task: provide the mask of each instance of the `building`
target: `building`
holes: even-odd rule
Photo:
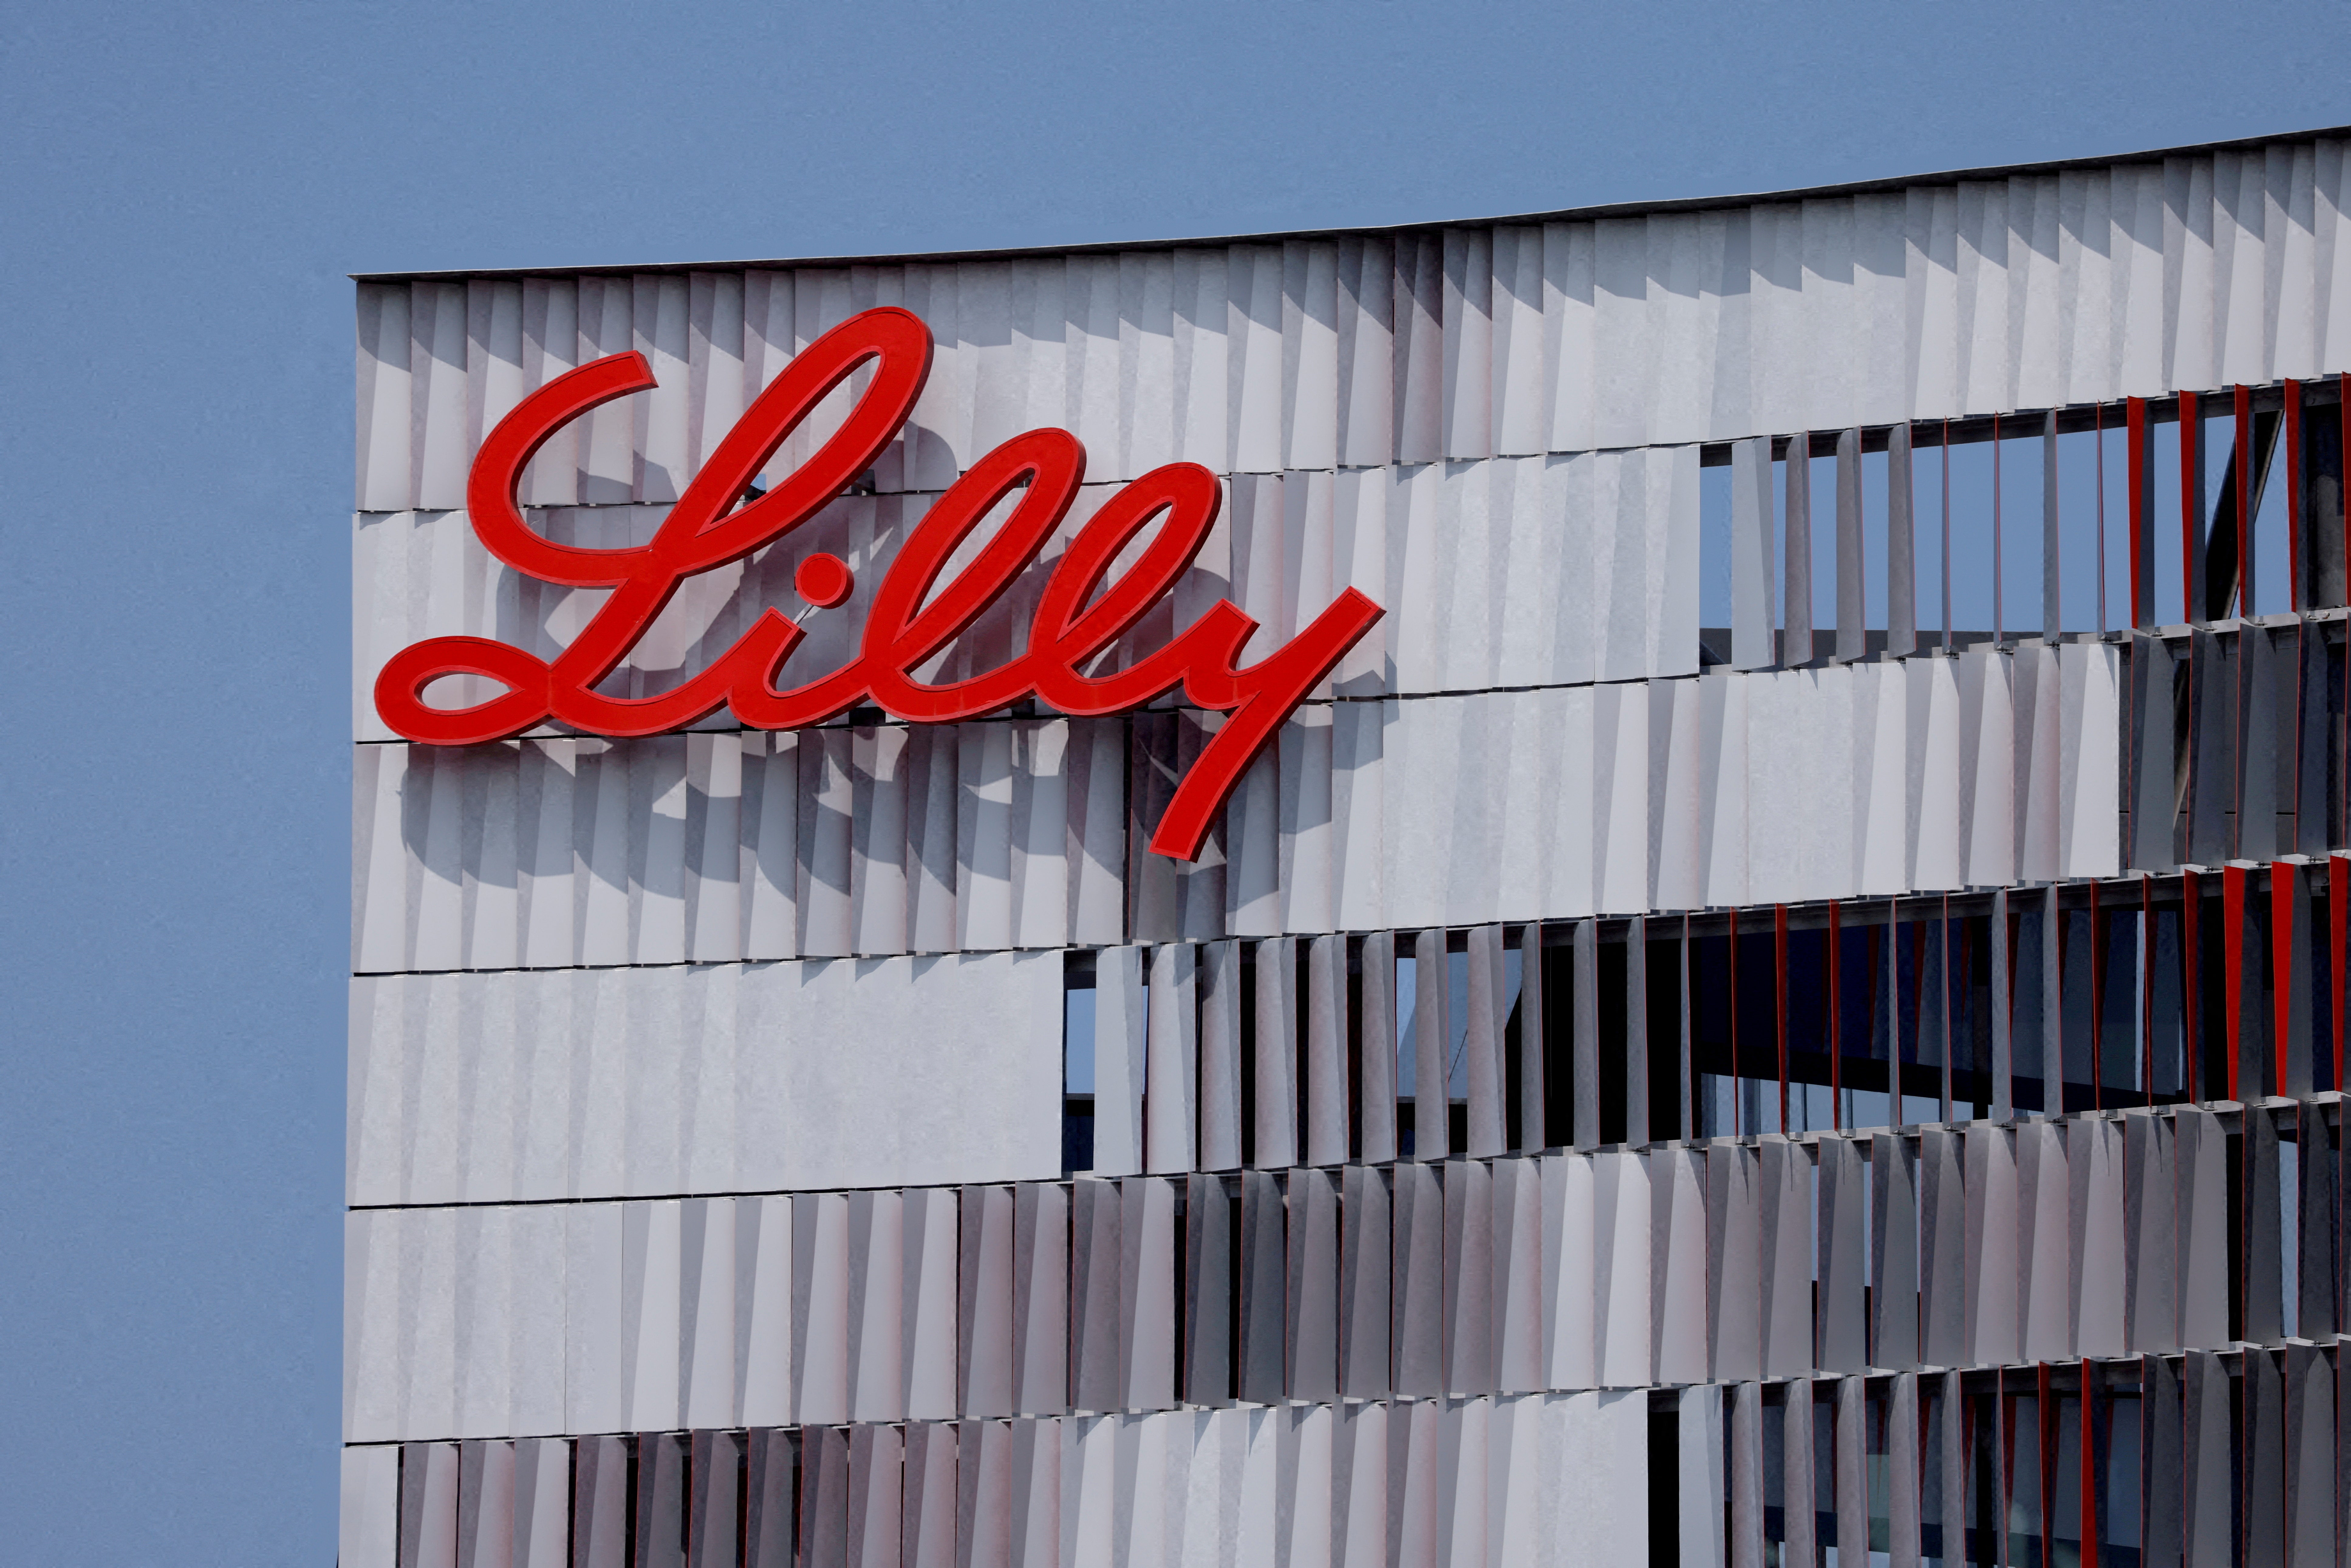
[[[2343,464],[2351,382],[2351,161],[2334,132],[2108,160],[1444,226],[1028,253],[359,280],[353,935],[341,1563],[348,1568],[806,1568],[1840,1562],[2333,1563],[2351,1544],[2339,1113],[2351,885]],[[1217,479],[1196,549],[1093,664],[1029,648],[1085,528],[1197,473]],[[888,571],[925,518],[1003,517],[976,471],[1075,486],[1062,437],[1076,436],[1085,480],[1012,557],[935,535],[964,623],[925,635]],[[1176,694],[1050,701],[1230,612],[1257,622],[1243,659],[1308,646],[1303,702],[1259,709],[1205,652]],[[1194,855],[1154,850],[1182,789],[1230,770]],[[725,441],[769,420],[795,362],[810,413],[770,457]],[[1382,611],[1357,642],[1309,646],[1349,588]],[[884,344],[829,392],[809,367],[862,331]],[[1216,745],[1251,716],[1282,721],[1260,751]],[[491,519],[517,473],[527,539]],[[753,506],[792,530],[715,532]]]

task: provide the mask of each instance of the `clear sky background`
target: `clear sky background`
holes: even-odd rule
[[[1754,191],[2331,126],[2351,120],[2351,10],[2323,5],[1183,4],[1094,9],[1036,5],[333,5],[14,0],[0,28],[0,1563],[326,1565],[335,1551],[348,871],[348,517],[352,497],[352,271],[747,258],[1130,240],[1492,215],[1602,202]]]

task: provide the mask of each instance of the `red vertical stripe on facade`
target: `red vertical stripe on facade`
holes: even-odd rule
[[[2240,1100],[2241,1035],[2246,868],[2234,864],[2223,867],[2223,961],[2225,984],[2227,1060],[2226,1099]]]

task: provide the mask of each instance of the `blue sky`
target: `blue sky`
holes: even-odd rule
[[[1487,215],[1611,201],[1761,190],[2327,126],[2351,120],[2346,11],[2304,5],[821,5],[20,4],[0,15],[0,444],[9,468],[0,524],[0,1563],[324,1564],[334,1551],[348,855],[351,271],[781,256],[1122,240]]]

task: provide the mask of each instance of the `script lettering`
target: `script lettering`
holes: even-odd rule
[[[1023,655],[961,682],[925,683],[913,674],[971,626],[1032,563],[1066,517],[1085,471],[1085,450],[1070,432],[1043,428],[1015,436],[984,456],[943,494],[899,548],[875,592],[854,660],[799,687],[776,685],[803,632],[771,605],[721,657],[673,690],[647,698],[613,698],[593,689],[622,663],[686,579],[747,557],[807,522],[873,462],[908,420],[929,373],[934,347],[926,326],[904,308],[862,311],[815,340],[750,404],[644,547],[588,549],[554,543],[525,522],[515,497],[522,470],[554,432],[595,407],[656,384],[641,354],[616,354],[569,371],[524,398],[483,443],[467,479],[467,512],[483,546],[514,570],[554,584],[613,591],[580,634],[551,661],[489,638],[443,636],[412,644],[387,662],[375,685],[376,708],[392,730],[417,743],[459,747],[511,737],[550,720],[590,735],[643,737],[687,727],[726,706],[747,727],[777,730],[821,723],[869,700],[900,720],[941,724],[994,712],[1032,695],[1058,712],[1084,717],[1129,710],[1180,686],[1187,701],[1228,715],[1177,788],[1150,841],[1154,852],[1193,861],[1239,778],[1296,706],[1384,613],[1380,606],[1349,588],[1292,640],[1252,664],[1238,660],[1259,624],[1227,599],[1127,668],[1090,675],[1082,670],[1168,594],[1205,544],[1222,504],[1220,482],[1197,464],[1170,464],[1122,486],[1072,539],[1044,587]],[[811,457],[761,497],[737,506],[776,450],[833,390],[869,362],[874,375],[840,427]],[[845,564],[820,552],[800,562],[794,590],[818,609],[841,604],[852,586]],[[456,674],[484,676],[506,689],[466,708],[438,708],[423,699],[430,684]],[[940,583],[958,547],[1017,490],[1009,513],[967,566]],[[1129,570],[1104,585],[1118,554],[1156,521],[1158,529]]]

